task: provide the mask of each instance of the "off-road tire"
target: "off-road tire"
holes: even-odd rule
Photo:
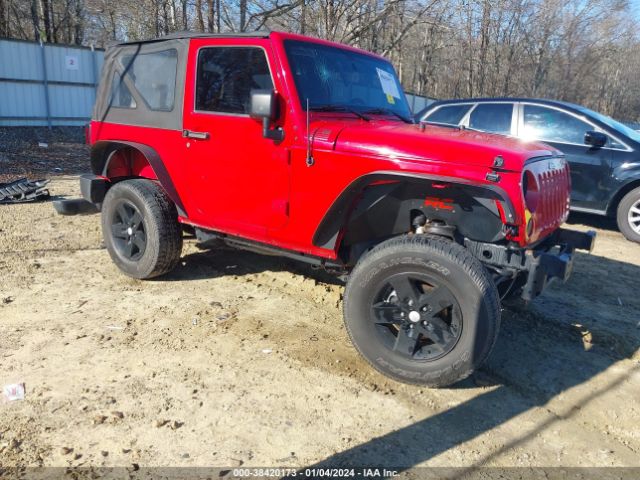
[[[438,387],[451,385],[467,377],[487,359],[497,339],[500,322],[500,301],[496,287],[488,272],[479,261],[460,245],[440,237],[424,235],[406,235],[383,242],[362,257],[350,274],[344,296],[344,316],[346,328],[353,343],[359,352],[372,366],[383,374],[401,382]],[[456,343],[449,352],[433,360],[416,360],[401,356],[382,342],[377,333],[372,315],[377,286],[384,283],[386,279],[405,274],[405,272],[428,275],[447,287],[458,303],[462,318],[462,328]]]
[[[618,206],[617,213],[617,222],[620,232],[629,240],[640,244],[640,233],[639,233],[633,229],[629,221],[629,214],[632,207],[637,209],[640,204],[640,187],[638,187],[626,194],[622,199]]]
[[[103,236],[106,247],[113,261],[123,273],[131,277],[139,279],[148,279],[168,273],[176,267],[180,259],[182,247],[182,233],[177,218],[177,212],[175,206],[158,183],[154,181],[145,179],[133,179],[119,182],[109,189],[103,202],[101,215]],[[135,207],[142,217],[142,224],[144,229],[146,245],[139,258],[129,259],[116,245],[117,240],[112,231],[112,227],[118,206],[123,203]]]

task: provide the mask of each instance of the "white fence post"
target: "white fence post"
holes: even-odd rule
[[[92,70],[93,76],[94,90],[97,95],[98,79],[98,73],[96,56],[96,52],[92,43],[90,49],[91,47]]]
[[[52,127],[50,106],[49,91],[47,71],[45,49],[44,44],[40,40],[41,60],[42,64],[43,80],[45,100],[45,105],[47,125],[50,131]]]

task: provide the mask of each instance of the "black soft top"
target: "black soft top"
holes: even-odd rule
[[[162,37],[114,44],[107,48],[92,118],[95,121],[135,126],[140,126],[182,131],[186,67],[190,39],[198,38],[268,38],[272,32],[266,31],[252,32],[205,33],[189,32],[177,32]]]
[[[269,38],[271,31],[239,32],[215,33],[207,33],[187,31],[182,31],[180,32],[175,32],[161,37],[124,42],[115,43],[114,45],[122,46],[140,44],[160,42],[179,39],[206,38]]]

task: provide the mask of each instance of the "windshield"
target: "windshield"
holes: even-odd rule
[[[584,107],[578,106],[578,109],[584,113],[591,116],[619,132],[625,135],[633,141],[640,142],[640,132],[636,131],[625,125],[607,116],[591,110]]]
[[[307,99],[311,109],[366,112],[395,115],[399,118],[407,118],[411,116],[407,102],[393,67],[389,62],[367,55],[339,48],[309,42],[286,40],[284,45],[303,109],[306,109]]]

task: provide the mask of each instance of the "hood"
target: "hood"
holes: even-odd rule
[[[413,161],[432,161],[452,163],[460,163],[490,167],[498,154],[504,158],[504,169],[516,171],[520,171],[525,161],[529,158],[561,154],[561,152],[545,144],[534,142],[527,142],[514,138],[501,135],[445,127],[412,125],[403,123],[373,120],[369,122],[355,121],[324,121],[314,122],[313,129],[313,148],[327,148],[346,153],[381,156],[394,159]]]

